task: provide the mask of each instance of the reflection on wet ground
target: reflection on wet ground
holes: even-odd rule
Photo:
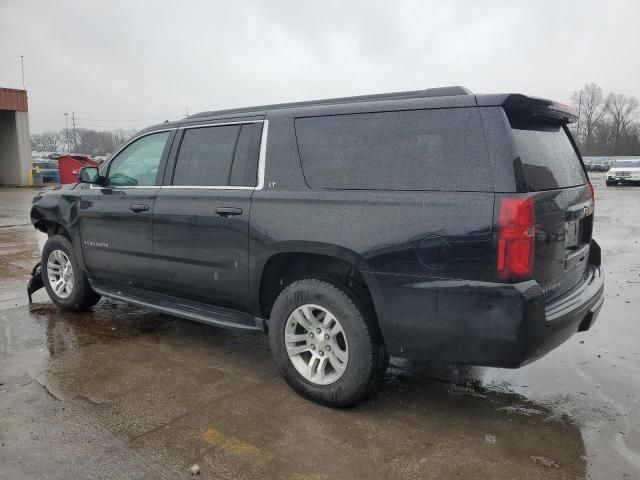
[[[292,392],[277,373],[264,336],[195,324],[125,304],[102,300],[91,313],[69,314],[56,309],[40,291],[32,308],[26,305],[25,278],[36,259],[40,239],[32,228],[16,226],[0,229],[0,478],[181,478],[197,463],[203,478],[566,478],[640,478],[638,415],[640,357],[638,315],[633,310],[640,300],[636,281],[640,281],[639,214],[633,206],[640,198],[640,191],[599,189],[597,236],[604,248],[608,279],[607,303],[593,331],[576,336],[546,357],[517,371],[421,364],[395,358],[383,385],[370,399],[348,410],[332,410],[307,402]],[[0,188],[0,202],[21,195]]]
[[[19,454],[42,443],[43,450],[71,460],[83,470],[89,469],[95,455],[108,455],[103,432],[125,444],[127,452],[182,473],[194,462],[211,478],[475,478],[583,478],[585,471],[584,448],[579,430],[570,420],[532,403],[521,396],[487,389],[458,370],[455,383],[435,379],[426,367],[399,362],[390,371],[380,391],[369,400],[349,410],[332,410],[312,404],[293,394],[276,373],[264,336],[211,328],[105,300],[92,313],[69,315],[48,304],[4,311],[3,366],[4,453],[7,472],[16,474],[28,467]],[[51,429],[60,429],[59,445],[45,441]],[[70,418],[78,432],[65,439]],[[82,444],[97,443],[97,452]],[[93,425],[88,432],[78,422]]]

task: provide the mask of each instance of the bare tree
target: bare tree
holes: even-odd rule
[[[129,130],[101,131],[86,129],[77,129],[78,138],[77,149],[77,153],[93,155],[103,155],[114,152],[118,146],[133,135],[135,131]]]
[[[582,144],[589,148],[593,143],[595,129],[599,126],[607,112],[607,107],[601,87],[593,83],[585,85],[582,90],[573,93],[571,100],[580,112],[580,131],[577,132],[577,137]]]
[[[47,131],[42,134],[44,146],[45,146],[45,150],[50,151],[57,151],[58,147],[62,145],[64,138],[59,132]]]
[[[37,151],[43,151],[43,149],[42,144],[43,146],[41,135],[39,134],[32,134],[30,139],[31,141],[31,146],[32,150]]]
[[[48,131],[40,134],[33,134],[31,137],[31,144],[33,149],[39,151],[49,151],[53,152],[57,151],[58,147],[61,146],[64,141],[64,136],[59,132]]]
[[[607,110],[611,118],[613,153],[618,155],[619,151],[619,140],[623,137],[629,135],[630,129],[633,125],[640,104],[636,98],[627,96],[623,94],[616,94],[610,93],[607,98]]]

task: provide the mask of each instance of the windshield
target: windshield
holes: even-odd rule
[[[613,166],[615,168],[640,168],[640,160],[626,160],[622,161],[616,161]]]

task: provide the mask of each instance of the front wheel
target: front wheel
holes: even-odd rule
[[[85,310],[96,304],[100,300],[100,296],[92,290],[88,283],[86,276],[75,256],[71,242],[66,237],[59,235],[53,235],[46,241],[42,254],[42,280],[49,296],[55,304],[66,310],[79,311]]]
[[[272,353],[279,370],[289,385],[303,397],[324,405],[339,407],[349,406],[364,397],[379,381],[386,370],[388,356],[378,328],[373,311],[366,301],[354,292],[335,283],[318,279],[304,279],[293,283],[284,289],[276,300],[271,313],[269,330]]]

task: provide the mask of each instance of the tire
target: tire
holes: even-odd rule
[[[614,186],[615,184],[615,182],[606,181],[606,186]]]
[[[294,282],[285,288],[276,299],[271,314],[269,328],[271,351],[279,370],[290,387],[303,397],[323,405],[334,407],[347,407],[364,398],[379,382],[386,371],[389,358],[380,333],[373,308],[362,297],[353,291],[334,282],[322,279],[309,278]],[[314,360],[315,375],[309,375],[309,364]],[[285,334],[294,335],[286,339],[300,339],[295,343],[285,341]],[[299,355],[289,356],[293,351],[301,351]],[[306,376],[300,371],[307,371]],[[310,333],[315,335],[312,339]]]
[[[43,248],[41,264],[42,280],[49,296],[54,303],[63,309],[71,311],[85,311],[94,305],[100,300],[100,296],[92,290],[88,283],[87,278],[76,257],[71,243],[67,238],[61,235],[53,235],[48,239]],[[66,288],[56,291],[53,284],[58,285],[66,285]],[[67,263],[71,266],[65,270]],[[62,283],[58,284],[59,279]],[[50,272],[52,276],[50,281]]]

